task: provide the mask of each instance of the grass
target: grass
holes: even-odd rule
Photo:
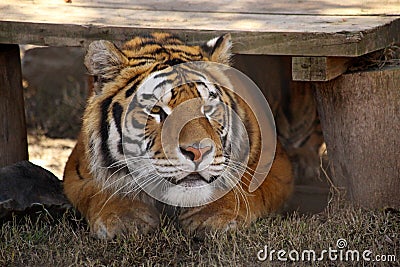
[[[79,219],[70,211],[59,218],[53,218],[44,211],[33,217],[24,217],[3,223],[0,232],[0,266],[162,266],[168,265],[183,266],[285,266],[308,266],[312,265],[325,266],[358,266],[363,264],[367,266],[400,266],[400,212],[395,210],[368,211],[351,207],[329,208],[324,214],[304,216],[296,214],[272,216],[258,221],[250,228],[233,233],[210,233],[202,240],[181,231],[172,224],[165,224],[155,232],[146,236],[131,235],[108,241],[98,240],[91,236],[85,223]],[[267,246],[271,250],[283,249],[288,252],[293,249],[300,251],[311,248],[319,253],[324,249],[336,249],[336,243],[339,238],[347,239],[347,249],[360,251],[371,250],[374,255],[396,255],[396,261],[382,263],[372,262],[332,261],[312,262],[308,261],[288,262],[278,261],[275,253],[273,262],[268,260],[262,262],[257,259],[257,252]]]

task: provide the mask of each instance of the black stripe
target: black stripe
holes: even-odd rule
[[[203,86],[208,90],[206,91],[210,91],[210,90],[207,85],[209,83],[206,83],[202,81],[196,81],[194,82],[196,86],[204,85]]]
[[[132,83],[133,83],[130,89],[128,89],[125,93],[125,97],[127,98],[131,96],[136,90],[139,82],[137,81],[143,76],[143,72],[142,74],[136,75],[130,78],[126,84],[126,86],[127,86]]]
[[[299,147],[303,147],[309,140],[312,134],[308,134],[310,135],[307,135],[305,139],[302,140],[298,146]]]
[[[150,94],[143,94],[141,95],[144,100],[156,99],[157,100],[154,94],[152,93]]]
[[[92,139],[90,139],[89,143],[89,147],[90,151],[94,151],[95,147],[94,140]]]
[[[185,51],[179,49],[175,49],[171,47],[168,47],[168,50],[173,52],[176,53],[182,53],[188,56],[195,57],[202,57],[202,55],[197,53],[198,54],[195,54]]]
[[[174,83],[174,81],[169,79],[165,79],[158,84],[156,86],[154,89],[159,88],[157,87],[161,87],[165,85],[169,84],[173,85]]]
[[[133,64],[129,66],[133,68],[134,67],[138,67],[146,64],[150,62],[147,60],[142,60],[137,62],[136,62]]]
[[[150,59],[154,60],[155,58],[154,56],[150,56],[146,55],[147,56],[142,55],[144,56],[136,56],[128,57],[129,60],[139,60]]]
[[[238,111],[238,107],[236,103],[234,98],[233,97],[230,93],[231,92],[225,92],[225,93],[228,97],[230,101],[230,103],[229,103],[232,110],[238,115],[239,115]],[[227,103],[223,103],[226,105],[227,105]],[[222,99],[221,100],[222,102]]]
[[[234,127],[236,126],[236,122],[235,118],[239,117],[239,114],[237,108],[238,108],[236,103],[233,97],[230,93],[231,92],[225,92],[225,94],[229,99],[230,102],[229,105],[228,104],[224,102],[225,105],[229,106],[230,106],[230,109],[227,109],[227,120],[232,124],[230,128],[229,126],[229,129],[234,130],[233,126]],[[223,141],[223,144],[226,145],[227,139],[227,135],[226,135]],[[232,116],[232,111],[236,113],[238,115],[236,116]],[[217,90],[222,91],[220,87],[219,89],[219,86],[216,86]],[[235,141],[231,140],[231,144]],[[248,142],[251,143],[251,141]],[[241,119],[243,118],[238,118]],[[244,123],[246,123],[245,121]],[[221,100],[222,102],[222,99]]]
[[[139,146],[141,149],[141,146],[143,141],[141,140],[135,140],[133,139],[128,136],[124,135],[124,142],[131,144],[135,144]]]
[[[125,97],[128,98],[136,91],[138,84],[139,83],[135,83],[131,86],[132,87],[125,92]]]
[[[213,92],[209,91],[209,97],[208,95],[209,99],[216,99],[217,98],[217,94]]]
[[[154,54],[165,53],[169,54],[167,50],[163,47],[160,47],[155,50],[150,53]]]
[[[132,116],[131,121],[133,127],[137,129],[143,128],[143,124],[142,124],[137,120],[136,119],[134,116]]]
[[[148,46],[153,45],[162,46],[162,44],[153,39],[149,39],[145,40],[141,40],[141,46]]]
[[[117,102],[116,101],[113,105],[112,112],[113,116],[120,138],[118,145],[118,152],[121,154],[123,154],[122,143],[122,131],[121,120],[123,109],[121,105]]]
[[[152,140],[151,138],[148,144],[147,142],[146,151],[151,151],[149,150],[153,147],[154,143],[154,137]]]
[[[177,65],[183,63],[188,62],[181,59],[175,58],[174,59],[170,59],[162,63],[169,65],[170,66],[172,66]]]
[[[222,91],[221,86],[220,86],[217,84],[213,83],[214,87],[216,88],[217,92],[218,95],[222,96]]]
[[[86,179],[81,175],[80,169],[80,166],[79,161],[76,165],[75,170],[76,168],[76,172],[80,180]]]
[[[135,81],[137,80],[135,79],[138,79],[141,75],[142,74],[137,74],[139,75],[136,75],[130,78],[127,82],[125,86],[127,86],[131,83]]]
[[[134,83],[131,87],[131,88],[127,90],[125,94],[126,98],[130,97],[136,91],[139,84],[139,82],[138,80],[144,75],[142,72],[142,74],[132,77],[127,83],[127,85],[133,82]],[[158,70],[169,67],[168,65],[162,66],[162,68],[159,64],[155,64],[148,72],[149,73],[151,73],[155,71],[156,70]],[[156,75],[157,76],[153,78],[155,78],[158,76]]]
[[[208,81],[208,77],[204,76],[203,73],[190,69],[186,68],[184,70],[185,74],[186,72],[192,74],[193,74],[202,78],[203,78],[203,79]],[[203,82],[199,79],[199,80],[195,82]],[[210,83],[212,83],[211,81]]]
[[[203,57],[201,55],[197,56],[189,56],[184,54],[180,54],[179,56],[181,59],[185,59],[187,61],[200,61]]]
[[[153,79],[154,78],[160,78],[160,77],[162,78],[167,77],[172,74],[176,72],[175,69],[171,68],[171,70],[167,72],[157,73],[159,74],[154,75]],[[168,67],[170,66],[166,66],[166,68]]]
[[[111,154],[108,146],[109,132],[108,112],[114,96],[112,96],[107,98],[102,102],[100,107],[101,111],[101,125],[100,129],[101,143],[101,150],[103,155],[103,159],[106,165],[106,166],[110,166],[113,162]]]
[[[134,140],[129,137],[125,135],[124,138],[124,143],[129,144],[134,144],[138,145],[140,152],[140,154],[136,154],[133,156],[141,156],[145,155],[146,151],[142,151],[141,146],[143,142],[142,140],[138,141],[140,140]],[[131,151],[127,150],[124,152],[128,154],[125,155],[129,157],[130,153],[130,152]]]
[[[176,36],[172,36],[168,38],[163,40],[163,44],[166,45],[177,45],[175,46],[183,45],[182,41],[177,37]]]
[[[212,55],[215,51],[221,44],[224,39],[224,36],[220,36],[217,40],[213,47],[211,52],[210,55]]]
[[[165,69],[170,68],[170,66],[165,64],[159,64],[155,65],[154,71],[160,71]]]

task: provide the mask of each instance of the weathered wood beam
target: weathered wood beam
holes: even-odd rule
[[[352,59],[348,57],[292,57],[292,79],[295,81],[328,81],[333,79],[339,76],[344,73],[347,69]]]
[[[304,13],[297,15],[291,14],[295,9],[291,0],[286,7],[287,12],[254,14],[255,5],[250,8],[245,5],[238,12],[231,11],[231,5],[221,5],[219,1],[216,10],[200,12],[199,6],[204,6],[203,2],[195,4],[189,3],[186,8],[175,4],[173,10],[161,10],[169,8],[155,0],[137,2],[132,0],[108,1],[82,1],[82,6],[77,3],[68,4],[52,1],[0,0],[0,43],[10,43],[58,46],[87,46],[91,41],[101,39],[110,40],[118,44],[130,39],[135,35],[159,31],[169,32],[177,35],[189,44],[198,44],[230,31],[232,35],[234,53],[301,56],[332,56],[355,57],[384,48],[400,38],[400,16],[395,16],[396,11],[390,16],[355,16],[356,12],[350,13],[346,12],[333,15],[320,15]],[[271,10],[266,5],[263,10]],[[317,2],[322,9],[323,3]]]
[[[25,121],[24,104],[22,83],[21,66],[19,50],[19,46],[12,44],[0,44],[0,167],[12,164],[16,162],[28,159],[27,141],[27,137]]]
[[[67,6],[95,7],[99,8],[103,7],[132,9],[141,10],[151,10],[156,6],[157,11],[177,11],[207,13],[211,12],[232,13],[274,14],[285,14],[302,15],[306,14],[313,15],[376,15],[400,15],[400,6],[398,1],[394,0],[386,0],[383,5],[381,0],[368,0],[364,1],[356,0],[348,0],[340,2],[336,0],[304,1],[282,0],[278,2],[270,0],[259,1],[249,0],[231,1],[233,0],[204,0],[200,1],[194,0],[165,0],[161,1],[147,0],[84,0],[72,0]],[[43,5],[55,4],[59,6],[63,4],[58,1],[40,0],[35,0],[33,3]],[[2,0],[3,2],[12,1],[13,4],[19,0]]]

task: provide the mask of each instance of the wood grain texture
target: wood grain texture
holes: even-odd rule
[[[346,72],[347,69],[353,58],[339,57],[292,57],[292,79],[295,81],[328,81],[333,79]]]
[[[27,141],[24,108],[24,102],[23,95],[20,57],[18,45],[12,45],[0,44],[0,168],[23,160],[28,160]]]
[[[390,206],[400,208],[400,163],[399,158],[400,136],[400,68],[377,71],[373,71],[342,75],[337,79],[327,82],[315,83],[318,107],[329,157],[333,165],[333,178],[335,185],[347,191],[347,197],[351,200],[360,205],[371,208],[380,208]]]
[[[171,11],[203,12],[238,13],[265,14],[293,14],[302,15],[306,14],[311,15],[400,15],[400,0],[349,0],[345,1],[329,0],[309,0],[305,1],[295,0],[282,0],[278,1],[264,0],[221,0],[217,1],[213,0],[204,0],[200,1],[194,0],[102,0],[71,0],[71,5],[75,6],[96,7],[105,7],[142,10]],[[46,4],[52,3],[57,5],[61,4],[59,0],[35,0],[35,3]]]
[[[355,16],[350,9],[343,8],[340,15],[291,14],[272,13],[252,13],[254,8],[248,0],[239,12],[239,7],[231,9],[226,3],[215,10],[203,11],[189,1],[184,2],[189,9],[181,11],[179,1],[174,7],[162,5],[160,1],[150,0],[146,4],[142,1],[132,5],[133,1],[120,1],[113,8],[108,1],[80,1],[76,4],[68,4],[61,1],[43,1],[4,0],[0,1],[0,42],[60,46],[87,46],[92,40],[103,39],[124,42],[136,34],[143,34],[156,31],[164,31],[176,34],[185,40],[189,44],[198,43],[227,32],[232,32],[235,53],[252,54],[315,56],[357,56],[383,48],[400,38],[400,16]],[[289,13],[293,8],[286,6]]]

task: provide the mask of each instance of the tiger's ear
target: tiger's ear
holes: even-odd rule
[[[232,54],[231,51],[232,43],[231,39],[231,35],[229,33],[212,39],[202,46],[202,49],[207,53],[210,60],[216,62],[229,65]]]
[[[97,93],[99,92],[104,82],[114,79],[121,70],[128,64],[128,60],[126,56],[112,43],[108,41],[102,40],[98,40],[100,41],[95,41],[90,44],[87,53],[85,57],[85,65],[88,70],[90,74],[94,76],[95,84],[94,86]]]

